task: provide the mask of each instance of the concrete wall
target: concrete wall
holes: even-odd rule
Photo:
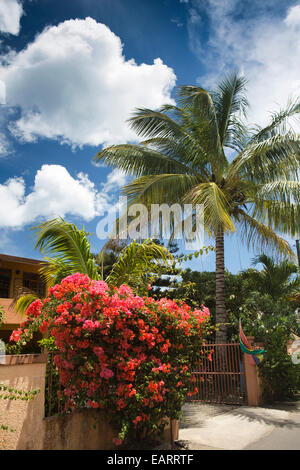
[[[116,435],[98,410],[84,410],[66,415],[49,417],[43,420],[44,430],[43,443],[42,450],[109,450],[113,448],[112,440]]]
[[[247,397],[247,402],[249,406],[260,406],[262,403],[262,385],[261,380],[259,374],[259,370],[254,361],[251,355],[243,354],[244,370],[245,374],[245,378]],[[256,348],[263,348],[262,343],[258,343],[254,344],[253,337],[247,336],[250,345]]]
[[[90,409],[88,410],[83,410],[65,415],[47,418],[43,420],[44,427],[43,450],[111,450],[115,448],[112,442],[113,438],[116,437],[117,432],[113,430],[107,420],[100,411]],[[178,439],[179,426],[177,421],[172,425],[173,440]],[[170,425],[167,425],[164,432],[166,442],[170,442]]]
[[[44,418],[44,393],[45,385],[46,355],[21,355],[19,356],[7,356],[0,366],[0,383],[26,391],[39,387],[42,391],[31,401],[14,401],[0,400],[0,424],[7,424],[15,429],[15,432],[0,430],[0,449],[11,450],[21,449],[27,450],[110,450],[114,448],[112,441],[116,434],[100,411],[91,409],[83,410],[65,415]],[[178,439],[178,422],[172,422],[173,440]],[[170,426],[167,426],[165,432],[165,440],[170,442]]]
[[[46,359],[46,355],[21,355],[19,356],[7,356],[1,359],[0,368],[0,383],[22,390],[27,391],[37,388],[41,389],[40,393],[35,396],[34,400],[29,401],[13,400],[0,400],[0,424],[5,424],[15,429],[15,432],[0,430],[0,449],[42,449],[44,429],[43,421],[44,411],[44,397],[45,379]]]

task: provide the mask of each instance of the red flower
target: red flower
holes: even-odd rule
[[[132,421],[135,426],[139,423],[138,422],[142,421],[142,417],[140,416],[138,416]]]
[[[88,403],[87,401],[88,406],[92,407],[93,408],[99,408],[99,403],[96,402],[92,400],[88,400]]]
[[[14,341],[16,342],[20,341],[21,337],[23,332],[22,332],[21,328],[17,328],[19,329],[13,331],[10,337],[10,341]]]
[[[154,381],[150,381],[149,385],[148,386],[148,390],[152,393],[153,393],[157,392],[158,388],[158,384],[153,382]]]
[[[118,438],[113,438],[113,442],[116,446],[120,446],[123,442],[123,440]]]
[[[58,349],[54,357],[63,391],[61,395],[65,411],[72,411],[84,405],[97,409],[102,408],[108,411],[115,425],[119,426],[120,433],[114,440],[116,445],[122,444],[125,434],[137,426],[149,428],[143,424],[149,420],[158,425],[173,405],[176,412],[182,401],[182,392],[191,386],[191,359],[192,351],[201,351],[203,342],[202,337],[206,327],[209,313],[205,307],[194,311],[187,305],[166,299],[157,301],[150,297],[141,298],[135,295],[128,285],[109,289],[105,282],[91,280],[85,275],[77,273],[66,278],[59,284],[49,289],[49,297],[43,301],[36,301],[28,309],[28,320],[17,330],[12,333],[11,340],[17,342],[31,336],[33,331],[48,331],[53,338]],[[170,393],[172,397],[170,406]]]

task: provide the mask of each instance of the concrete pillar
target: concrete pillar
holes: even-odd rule
[[[251,406],[260,406],[262,399],[262,391],[261,382],[259,376],[258,368],[254,360],[251,355],[244,353],[244,359],[243,357],[244,364],[245,378],[247,395],[248,405]],[[253,342],[254,338],[252,337],[247,337],[248,341],[251,346],[255,346]],[[257,346],[257,347],[261,348],[261,345]]]
[[[287,354],[292,354],[291,347],[294,341],[295,340],[288,340],[287,343]]]

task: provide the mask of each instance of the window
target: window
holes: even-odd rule
[[[0,269],[0,298],[9,298],[10,296],[10,288],[11,274],[11,270],[5,269]]]
[[[31,291],[32,291],[38,295],[38,296],[43,297],[45,296],[45,286],[41,278],[38,274],[33,273],[29,273],[23,272],[23,286]]]

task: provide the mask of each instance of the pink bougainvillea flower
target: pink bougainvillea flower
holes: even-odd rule
[[[108,287],[105,282],[92,280],[84,274],[77,273],[63,279],[61,283],[50,288],[48,298],[31,304],[27,312],[27,319],[18,330],[13,331],[10,340],[21,344],[27,336],[28,340],[34,331],[47,332],[53,339],[57,350],[54,356],[54,363],[57,368],[61,387],[60,396],[65,413],[84,407],[106,410],[120,433],[114,440],[115,445],[121,445],[127,435],[136,435],[139,426],[142,436],[154,423],[157,427],[170,411],[179,411],[186,389],[192,395],[195,391],[191,375],[191,360],[197,350],[201,355],[203,336],[207,330],[209,311],[202,305],[200,309],[192,310],[188,305],[164,298],[158,301],[150,297],[142,297],[135,295],[130,287],[124,284],[117,288]],[[173,401],[170,406],[170,395]],[[151,426],[146,424],[150,420]]]
[[[118,291],[118,295],[123,296],[131,296],[133,293],[132,289],[127,285],[126,284],[122,284],[119,288]]]
[[[10,341],[14,341],[16,342],[20,341],[21,337],[23,332],[21,328],[17,328],[19,329],[13,331],[10,337]]]
[[[113,441],[113,443],[117,446],[118,446],[122,445],[123,441],[123,440],[118,438],[114,438]]]
[[[103,368],[100,373],[100,376],[107,379],[111,378],[114,374],[112,370],[105,368]]]

